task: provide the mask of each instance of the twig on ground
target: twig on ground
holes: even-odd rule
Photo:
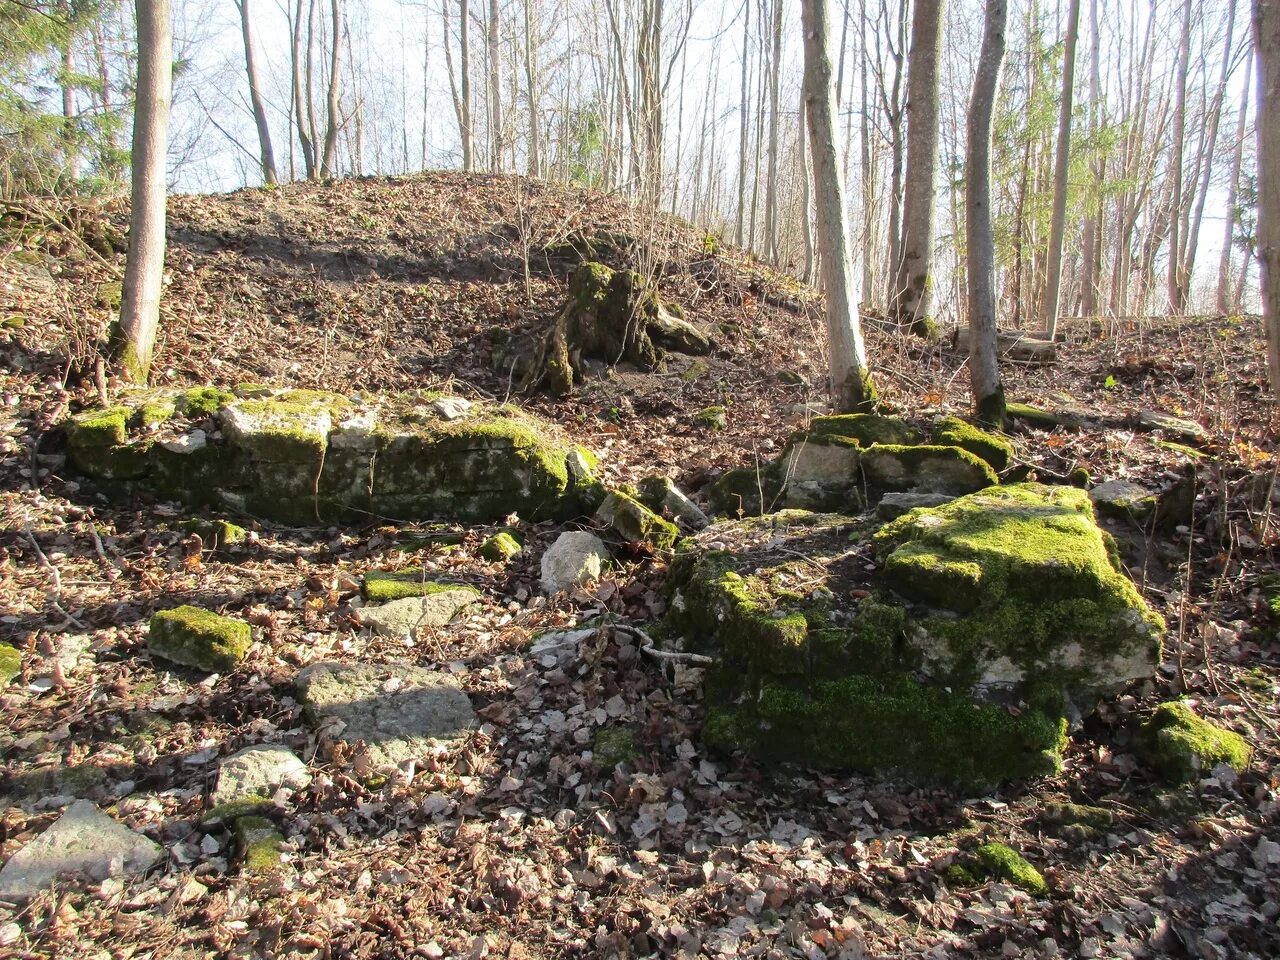
[[[641,651],[657,659],[678,663],[687,663],[708,665],[716,663],[715,658],[703,655],[680,651],[669,651],[659,649],[651,636],[637,626],[615,622],[614,629],[630,634],[644,641],[645,645],[641,647]]]

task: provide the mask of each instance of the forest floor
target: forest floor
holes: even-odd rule
[[[417,531],[391,526],[293,528],[255,522],[249,542],[215,554],[171,527],[182,510],[167,502],[108,502],[64,469],[56,423],[97,398],[91,360],[118,296],[123,255],[77,219],[56,227],[33,209],[5,217],[0,248],[0,639],[24,651],[23,673],[0,693],[0,861],[42,832],[77,792],[166,847],[167,859],[144,879],[57,890],[0,911],[0,955],[29,957],[632,957],[652,956],[911,957],[1266,957],[1280,955],[1280,704],[1280,577],[1275,413],[1265,394],[1259,326],[1253,318],[1162,319],[1111,329],[1069,324],[1060,359],[1050,366],[1005,365],[1010,398],[1079,415],[1073,429],[1011,428],[1020,461],[1051,481],[1084,466],[1095,482],[1122,477],[1156,487],[1195,477],[1194,522],[1168,531],[1112,525],[1133,578],[1171,625],[1158,675],[1107,707],[1070,740],[1063,773],[974,798],[852,775],[768,769],[702,748],[697,679],[642,655],[627,634],[601,629],[569,670],[528,656],[531,636],[608,611],[641,626],[665,612],[662,558],[635,556],[587,588],[548,599],[538,592],[538,557],[564,525],[520,523],[527,547],[508,567],[484,562],[475,551],[493,527],[456,527],[460,544],[406,545]],[[724,469],[769,460],[822,399],[823,345],[813,294],[691,228],[642,216],[620,201],[506,179],[437,174],[171,199],[166,293],[155,377],[157,385],[253,382],[354,392],[431,388],[522,402],[598,453],[607,484],[665,471],[692,494]],[[660,276],[661,291],[718,339],[714,355],[598,377],[568,399],[512,396],[512,374],[493,365],[494,343],[545,324],[562,304],[567,267],[543,251],[571,234],[610,230],[639,239],[623,257]],[[310,661],[398,658],[456,673],[485,723],[471,738],[384,782],[370,781],[303,724],[292,682]],[[218,759],[265,740],[292,746],[317,777],[273,816],[289,843],[286,870],[264,878],[240,871],[228,833],[199,824]],[[1181,695],[1255,746],[1250,771],[1174,788],[1159,782],[1135,754],[1132,728],[1156,703]],[[363,571],[414,565],[476,585],[484,602],[410,649],[361,632],[350,610]],[[146,656],[145,627],[153,611],[191,601],[250,621],[257,642],[244,665],[213,679],[172,669]],[[967,408],[963,357],[871,325],[868,347],[886,403],[907,417]],[[955,890],[944,877],[957,853],[989,838],[1012,844],[1045,873],[1051,892],[1041,899],[999,882]],[[634,728],[642,755],[614,770],[599,770],[582,744],[604,717]],[[1131,426],[1136,412],[1154,409],[1199,421],[1209,432],[1202,454]],[[1108,808],[1113,825],[1092,837],[1064,836],[1045,820],[1047,805],[1068,800]],[[727,429],[708,430],[696,415],[712,404],[726,408]]]

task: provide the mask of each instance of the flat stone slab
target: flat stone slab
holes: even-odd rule
[[[163,856],[162,846],[133,831],[104,814],[90,801],[80,800],[71,804],[66,811],[49,829],[15,853],[0,871],[0,899],[25,900],[50,887],[63,874],[73,874],[79,879],[97,883],[112,877],[142,874]]]
[[[1141,429],[1149,431],[1160,431],[1169,436],[1176,437],[1188,442],[1202,442],[1208,439],[1208,432],[1199,422],[1178,417],[1159,411],[1148,410],[1140,412],[1137,416],[1137,424]]]
[[[306,706],[309,719],[334,740],[354,745],[360,742],[376,767],[395,766],[407,760],[420,758],[432,750],[432,741],[460,738],[477,723],[475,713],[459,681],[454,676],[406,664],[343,664],[324,662],[310,665],[301,672],[296,681],[300,701]]]
[[[304,789],[311,782],[312,776],[306,765],[290,750],[280,744],[248,748],[226,759],[219,767],[217,783],[210,802],[215,806],[231,803],[253,797],[269,798],[281,787],[296,790]]]
[[[1122,479],[1114,479],[1098,485],[1089,492],[1090,498],[1099,512],[1112,517],[1132,519],[1140,523],[1149,518],[1158,505],[1158,498],[1152,491],[1138,484]]]
[[[419,597],[407,597],[381,604],[363,607],[354,611],[357,621],[380,635],[394,637],[413,636],[418,628],[444,626],[450,622],[464,609],[477,601],[478,596],[474,590],[459,589],[435,592]]]

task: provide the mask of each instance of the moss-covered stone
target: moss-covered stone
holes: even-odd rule
[[[438,593],[463,591],[479,596],[480,592],[467,585],[439,583],[425,579],[425,572],[419,568],[392,572],[384,571],[370,571],[365,574],[362,590],[365,599],[372,603],[385,603],[408,597],[416,598]]]
[[[1225,765],[1240,774],[1247,768],[1254,752],[1247,741],[1237,733],[1220,728],[1196,715],[1189,705],[1183,702],[1171,702],[1160,705],[1142,727],[1142,738],[1152,763],[1166,779],[1177,782],[1192,780],[1209,775],[1216,766]]]
[[[175,414],[175,403],[172,397],[160,394],[147,398],[134,408],[129,420],[129,427],[145,431],[156,427],[168,421]]]
[[[520,554],[523,545],[509,532],[503,531],[483,541],[478,551],[481,558],[491,562],[501,562]]]
[[[1002,437],[974,426],[959,418],[949,417],[938,421],[933,432],[933,443],[959,447],[977,456],[998,472],[1005,470],[1014,454],[1013,445]]]
[[[616,726],[599,728],[593,740],[592,749],[592,763],[599,771],[612,771],[619,763],[629,763],[641,754],[633,731],[626,727]]]
[[[775,509],[779,501],[783,485],[778,464],[774,462],[762,465],[758,468],[740,468],[727,471],[711,485],[707,495],[708,505],[713,514],[735,517],[742,516],[756,516]]]
[[[1046,804],[1040,821],[1052,832],[1071,840],[1090,840],[1111,827],[1115,819],[1111,811],[1105,808],[1068,802]]]
[[[616,490],[606,498],[596,514],[596,520],[605,525],[629,544],[645,544],[656,549],[666,550],[673,547],[680,534],[679,529],[675,524],[662,518],[630,495]]]
[[[261,814],[272,809],[274,802],[271,798],[257,793],[251,793],[213,805],[200,816],[200,824],[207,826],[231,823],[241,818]]]
[[[72,447],[91,448],[105,448],[125,444],[128,434],[128,423],[133,414],[132,408],[124,406],[114,406],[108,408],[90,410],[75,416],[69,421],[66,429],[68,442]]]
[[[148,648],[152,655],[209,672],[223,673],[234,669],[244,658],[251,644],[251,631],[248,624],[193,606],[186,605],[156,613],[151,619]]]
[[[816,417],[811,421],[807,432],[813,437],[829,436],[842,437],[856,441],[859,446],[867,447],[877,444],[912,445],[920,443],[923,437],[921,432],[900,418],[881,414],[856,413]]]
[[[0,643],[0,687],[4,686],[21,673],[21,653],[11,645]]]
[[[880,490],[932,492],[957,495],[977,491],[998,483],[998,477],[989,464],[968,451],[958,447],[932,444],[912,446],[889,444],[876,444],[861,453],[860,465],[868,485]]]
[[[236,399],[236,394],[211,386],[201,386],[184,391],[175,398],[175,411],[189,419],[198,419],[217,415],[223,408]]]
[[[259,816],[244,816],[236,820],[234,829],[237,849],[245,873],[259,875],[275,873],[284,868],[284,837],[267,818]]]
[[[1093,517],[1087,494],[1077,489],[1027,484],[995,489],[961,498],[939,507],[916,510],[886,525],[873,538],[884,559],[884,581],[895,593],[935,610],[918,612],[906,643],[925,674],[955,689],[1006,690],[1033,678],[1067,689],[1081,706],[1090,706],[1100,693],[1115,691],[1131,680],[1150,676],[1160,658],[1163,619],[1149,609],[1117,563]]]
[[[977,863],[985,874],[1013,885],[1036,897],[1046,897],[1050,890],[1042,874],[1019,853],[1006,845],[998,843],[989,843],[978,847],[974,852]]]
[[[694,414],[693,421],[695,425],[715,431],[724,430],[727,426],[727,416],[726,407],[719,405],[704,407]]]
[[[206,549],[218,550],[244,542],[249,534],[244,527],[223,519],[211,520],[193,518],[177,522],[177,527],[185,533],[198,535]]]

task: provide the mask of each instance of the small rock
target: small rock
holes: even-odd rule
[[[639,485],[643,504],[658,514],[664,513],[696,530],[705,528],[711,522],[705,513],[698,507],[666,476],[656,475],[643,479]]]
[[[332,738],[353,745],[361,743],[375,767],[394,766],[409,759],[420,759],[432,750],[431,740],[457,739],[474,726],[476,719],[469,700],[456,677],[406,664],[342,664],[323,662],[307,666],[296,680],[300,700],[307,708],[307,717]]]
[[[902,492],[890,492],[883,495],[876,508],[877,517],[884,520],[892,520],[914,509],[921,507],[937,507],[951,501],[953,497],[943,494]]]
[[[284,787],[294,791],[304,789],[311,781],[312,777],[307,767],[292,751],[281,745],[250,747],[226,759],[219,767],[217,783],[210,801],[215,806],[242,800],[250,796],[269,797],[279,788]]]
[[[1119,519],[1129,519],[1141,526],[1148,519],[1156,508],[1158,501],[1156,495],[1141,485],[1122,479],[1114,479],[1094,487],[1088,495],[1100,513]]]
[[[610,529],[629,544],[646,544],[656,549],[670,549],[679,537],[679,528],[661,517],[632,497],[620,492],[613,492],[607,497],[595,514],[596,521]]]
[[[529,650],[529,657],[548,669],[556,667],[565,671],[579,661],[579,643],[595,635],[597,630],[594,626],[575,630],[561,630],[544,633],[535,638]]]
[[[150,653],[176,663],[215,673],[228,672],[244,659],[251,644],[251,631],[248,624],[197,607],[186,605],[157,613],[151,618],[148,648]]]
[[[158,844],[118,823],[98,810],[92,802],[82,800],[74,802],[57,821],[42,834],[15,853],[0,871],[0,898],[25,900],[49,887],[61,874],[76,874],[79,879],[97,883],[110,878],[144,873],[161,858],[163,851]]]
[[[501,562],[519,554],[522,548],[521,543],[509,532],[503,531],[484,541],[478,551],[480,556],[484,559],[491,562]]]
[[[160,442],[161,447],[170,452],[181,454],[189,454],[204,448],[207,444],[207,436],[204,430],[196,429],[173,439]]]
[[[464,417],[474,404],[465,398],[449,396],[432,401],[431,406],[446,420],[451,421]]]
[[[378,605],[364,607],[353,611],[358,622],[380,635],[394,637],[412,636],[420,627],[442,627],[454,619],[463,609],[477,601],[478,595],[473,589],[444,589],[418,597],[407,597]]]
[[[545,593],[552,594],[573,588],[599,576],[610,558],[604,542],[594,534],[583,531],[570,531],[562,534],[543,555],[541,561],[541,587]]]
[[[1208,439],[1208,431],[1198,422],[1157,411],[1141,411],[1137,417],[1137,425],[1142,429],[1149,431],[1160,431],[1169,436],[1176,437],[1188,442],[1202,442]]]
[[[6,685],[21,672],[21,654],[17,649],[8,644],[0,644],[0,686]]]
[[[276,872],[284,865],[283,856],[284,838],[271,821],[261,816],[246,816],[237,820],[234,829],[237,849],[242,861],[242,871],[252,874],[267,874]]]
[[[1218,765],[1225,765],[1238,774],[1246,770],[1252,757],[1252,749],[1246,740],[1235,732],[1221,728],[1201,718],[1184,701],[1162,703],[1142,727],[1142,739],[1155,765],[1166,778],[1174,782],[1187,781],[1208,775]]]

